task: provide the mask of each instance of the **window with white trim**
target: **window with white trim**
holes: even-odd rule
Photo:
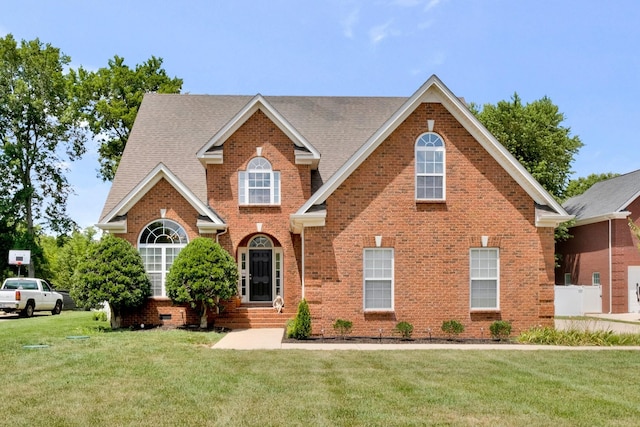
[[[416,200],[445,200],[445,147],[442,139],[437,133],[429,132],[420,136],[417,140],[415,146],[415,194]]]
[[[263,157],[255,157],[248,163],[247,170],[238,172],[238,196],[240,205],[280,205],[280,172],[274,171],[272,169],[271,163]]]
[[[363,278],[364,310],[375,311],[392,311],[394,308],[394,250],[391,248],[365,248],[363,254]]]
[[[571,273],[565,273],[564,276],[564,285],[567,286],[572,284],[572,277]]]
[[[600,273],[598,272],[593,272],[592,275],[592,285],[595,286],[600,286],[601,284],[600,277]]]
[[[165,285],[166,276],[178,254],[188,243],[188,237],[183,227],[173,221],[165,219],[161,219],[151,223],[144,228],[139,238],[138,249],[143,261],[145,269],[151,281],[152,292],[152,296],[166,296]]]
[[[470,251],[470,308],[473,310],[495,310],[499,309],[499,248],[472,248]]]

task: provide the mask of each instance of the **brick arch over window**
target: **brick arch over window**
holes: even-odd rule
[[[166,276],[179,252],[187,245],[188,241],[187,233],[181,225],[174,221],[166,219],[158,219],[148,224],[141,232],[138,241],[138,249],[151,282],[152,296],[157,297],[162,297],[166,296],[165,284]]]
[[[435,200],[445,200],[446,188],[446,165],[445,161],[446,153],[444,141],[438,134],[432,132],[428,132],[419,136],[415,145],[415,194],[416,200],[422,200],[426,201]]]

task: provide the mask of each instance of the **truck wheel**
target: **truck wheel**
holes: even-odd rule
[[[59,300],[58,299],[54,308],[51,313],[53,314],[51,315],[58,315],[61,313],[62,307],[62,302]]]
[[[30,302],[28,302],[24,310],[23,311],[24,317],[29,318],[33,316],[34,312],[34,304],[31,300]]]

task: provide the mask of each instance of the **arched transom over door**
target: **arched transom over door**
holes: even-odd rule
[[[280,247],[275,247],[271,239],[266,236],[260,235],[250,239],[248,246],[239,249],[240,277],[240,287],[239,291],[243,302],[271,302],[278,294],[282,296],[282,251]]]
[[[165,219],[161,219],[153,222],[146,226],[141,233],[138,244],[138,249],[151,282],[152,288],[152,296],[157,297],[161,297],[166,296],[165,285],[166,276],[179,252],[188,244],[188,238],[186,232],[183,227],[173,221]]]

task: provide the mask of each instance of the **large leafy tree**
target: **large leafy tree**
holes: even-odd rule
[[[106,181],[113,180],[143,97],[146,92],[170,93],[179,93],[182,86],[182,80],[178,78],[170,78],[162,67],[163,60],[153,56],[145,62],[132,68],[126,65],[123,58],[116,55],[108,61],[108,66],[101,68],[95,72],[88,72],[80,67],[76,75],[78,83],[76,88],[79,98],[87,100],[86,119],[90,128],[100,143],[99,150],[100,163],[99,176]]]
[[[236,294],[238,276],[237,265],[233,257],[217,243],[208,238],[198,237],[191,241],[177,256],[167,276],[166,283],[166,294],[176,303],[188,303],[194,308],[199,308],[201,322],[200,327],[204,329],[207,325],[208,309],[216,307],[220,299],[227,299]]]
[[[49,44],[45,45],[38,40],[16,42],[12,34],[0,39],[0,168],[2,172],[0,196],[0,210],[2,214],[11,216],[15,225],[22,222],[26,225],[26,241],[36,242],[37,225],[41,223],[55,232],[64,232],[72,229],[73,221],[67,216],[66,207],[67,197],[72,191],[65,176],[67,162],[78,159],[85,151],[85,134],[78,125],[77,103],[71,97],[69,74],[64,72],[71,59]],[[29,266],[29,275],[35,275],[35,267],[33,263]]]
[[[563,194],[564,200],[568,200],[569,198],[577,196],[584,193],[586,191],[592,186],[598,182],[603,181],[618,176],[620,174],[608,172],[610,173],[595,174],[591,174],[586,177],[581,177],[574,179],[570,180]]]
[[[124,310],[141,306],[151,293],[151,285],[138,251],[127,241],[106,233],[98,244],[89,246],[86,257],[79,265],[73,279],[70,294],[78,306],[86,308],[100,308],[105,301],[107,301],[111,312],[111,328],[116,329],[121,326],[122,314]]]
[[[41,240],[41,242],[50,266],[52,275],[49,282],[54,284],[56,288],[68,290],[72,287],[73,277],[77,270],[79,265],[85,258],[91,246],[98,244],[95,239],[96,231],[93,227],[89,227],[82,231],[74,230],[71,236],[47,237]]]
[[[486,104],[480,109],[476,106],[472,106],[472,110],[489,131],[496,137],[550,194],[561,200],[571,172],[571,165],[576,154],[583,144],[577,136],[572,136],[569,127],[563,126],[564,116],[547,96],[527,104],[523,104],[517,93],[508,101],[500,101],[496,105]]]

